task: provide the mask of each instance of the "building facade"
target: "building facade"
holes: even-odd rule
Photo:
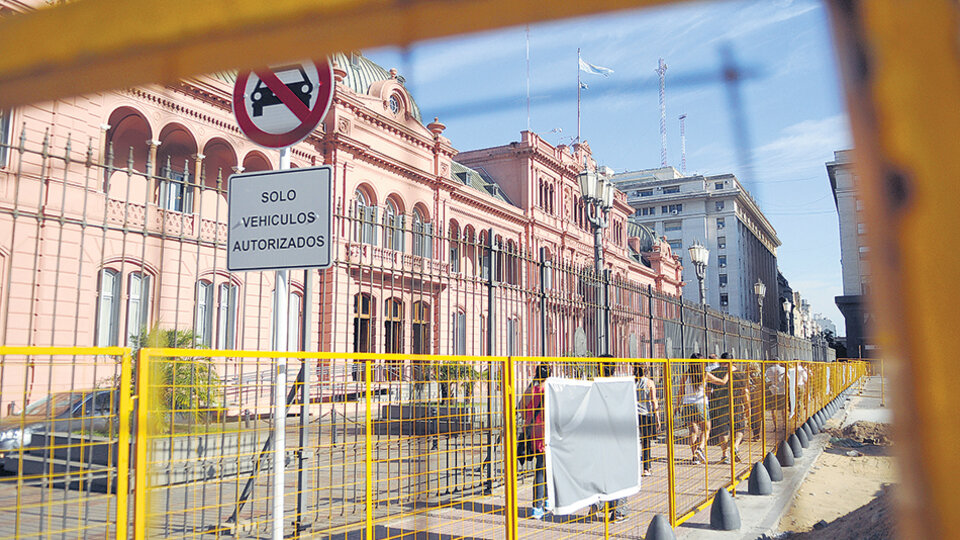
[[[627,194],[627,201],[634,209],[632,220],[653,230],[658,237],[663,237],[684,264],[683,278],[686,283],[697,284],[697,279],[687,251],[694,242],[703,243],[710,251],[705,281],[706,294],[705,303],[717,309],[754,322],[760,320],[760,307],[753,287],[758,279],[766,285],[767,292],[763,305],[763,326],[774,329],[779,327],[781,308],[777,299],[777,277],[776,250],[781,244],[774,229],[736,177],[730,174],[707,176],[700,175],[684,176],[671,166],[616,174],[612,177],[619,189]],[[686,287],[683,293],[685,299],[696,302],[700,300],[697,287]]]
[[[862,212],[862,202],[857,195],[857,179],[853,171],[852,158],[852,151],[848,150],[835,151],[834,161],[825,163],[839,218],[843,295],[836,297],[835,301],[845,319],[846,343],[848,354],[855,357],[869,356],[874,344],[868,338],[869,333],[868,314],[864,300],[870,289],[870,248],[866,241],[866,227]]]
[[[643,350],[628,345],[654,341],[640,306],[653,296],[677,297],[682,291],[681,267],[668,245],[656,242],[648,232],[627,225],[631,209],[622,193],[617,196],[605,237],[607,279],[592,272],[593,238],[578,200],[576,175],[586,166],[596,168],[588,146],[554,147],[526,131],[518,143],[459,155],[437,119],[425,123],[400,73],[384,69],[357,53],[334,55],[336,87],[332,106],[320,127],[291,149],[291,167],[331,166],[333,170],[333,267],[322,271],[291,271],[287,336],[277,336],[273,328],[274,272],[231,272],[226,268],[227,198],[231,173],[277,169],[280,152],[256,147],[241,134],[231,113],[232,74],[204,76],[169,84],[126,89],[4,111],[0,117],[0,299],[4,345],[137,346],[151,329],[186,332],[186,345],[222,349],[272,350],[285,340],[293,348],[328,351],[428,354],[571,354],[578,331],[596,340],[599,290],[636,307],[611,316],[611,349],[618,357]],[[410,377],[405,367],[380,364],[376,377]],[[97,381],[96,366],[86,366],[72,383]],[[27,393],[27,402],[51,389],[49,384]],[[34,373],[37,381],[55,380],[50,373]]]

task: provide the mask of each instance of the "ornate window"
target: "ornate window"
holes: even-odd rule
[[[134,345],[134,341],[141,335],[141,331],[145,330],[149,320],[150,300],[150,286],[151,280],[149,275],[138,272],[134,272],[129,275],[128,284],[126,344],[130,346]]]
[[[217,337],[216,346],[220,349],[232,349],[236,347],[236,341],[235,337],[236,331],[237,299],[238,287],[231,283],[224,282],[219,285],[218,289],[217,320]]]
[[[197,283],[197,295],[194,330],[195,336],[197,343],[209,348],[212,344],[213,328],[213,292],[214,286],[210,281],[202,280]]]
[[[433,258],[432,242],[433,228],[432,223],[428,223],[428,218],[419,208],[415,208],[413,214],[413,255],[425,258]]]
[[[384,247],[398,251],[404,251],[404,226],[405,216],[398,211],[396,203],[391,199],[387,199],[384,208],[384,220],[385,224],[383,233],[384,241],[383,240]]]
[[[375,229],[377,222],[377,208],[363,190],[357,189],[355,192],[355,232],[354,236],[356,241],[376,245],[376,238]]]
[[[118,346],[119,318],[120,273],[111,269],[103,269],[100,273],[100,289],[98,305],[96,342],[96,346]]]
[[[460,253],[461,249],[460,242],[460,236],[459,229],[456,223],[451,222],[449,234],[449,259],[451,272],[460,272]]]
[[[451,327],[451,335],[452,341],[451,354],[458,355],[466,355],[466,318],[465,313],[462,309],[458,309],[452,316]]]

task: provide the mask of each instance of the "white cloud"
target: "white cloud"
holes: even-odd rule
[[[729,19],[728,30],[712,39],[712,43],[724,42],[745,37],[756,32],[800,16],[820,8],[819,4],[808,1],[804,1],[798,5],[794,2],[758,2],[749,4],[743,7]]]
[[[777,176],[783,178],[795,177],[813,169],[820,170],[825,162],[831,159],[834,151],[850,147],[851,141],[848,117],[844,114],[838,114],[821,119],[807,120],[788,126],[781,131],[779,137],[756,148],[754,152],[756,167],[761,177]]]

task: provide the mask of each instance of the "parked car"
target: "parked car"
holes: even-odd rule
[[[119,405],[119,395],[116,389],[103,389],[60,392],[52,393],[42,399],[27,406],[22,413],[10,415],[0,420],[0,452],[15,450],[24,447],[30,446],[34,432],[108,432],[116,422]]]

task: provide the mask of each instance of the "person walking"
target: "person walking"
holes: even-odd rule
[[[649,476],[652,472],[651,446],[652,440],[661,429],[661,418],[656,386],[653,380],[645,376],[643,367],[638,363],[635,367],[635,373],[638,397],[637,406],[639,429],[642,451],[643,476]]]
[[[546,491],[544,427],[543,388],[545,379],[549,377],[549,367],[542,362],[537,367],[534,379],[524,397],[521,407],[524,423],[525,434],[530,446],[528,459],[532,458],[535,463],[532,509],[531,515],[534,519],[542,520],[545,513]]]
[[[706,444],[709,437],[710,427],[710,420],[708,414],[705,387],[708,382],[715,384],[726,384],[726,375],[722,379],[712,374],[705,372],[705,366],[699,353],[694,353],[690,358],[695,361],[689,364],[681,379],[681,387],[683,391],[681,399],[681,419],[690,431],[689,442],[692,456],[691,463],[696,465],[706,463]]]
[[[731,438],[729,428],[722,434],[720,443],[722,454],[721,463],[729,463],[727,452],[730,448],[730,454],[736,462],[741,462],[739,455],[739,447],[743,439],[750,416],[750,405],[749,373],[738,368],[736,364],[731,364],[733,421],[733,443],[731,448]],[[729,414],[731,405],[728,397],[728,402],[724,407],[724,411]]]
[[[778,358],[773,359],[774,364],[767,368],[765,372],[766,392],[765,400],[767,410],[772,411],[772,416],[774,432],[778,432],[778,418],[783,410],[787,408],[786,389],[786,368],[780,364]]]

